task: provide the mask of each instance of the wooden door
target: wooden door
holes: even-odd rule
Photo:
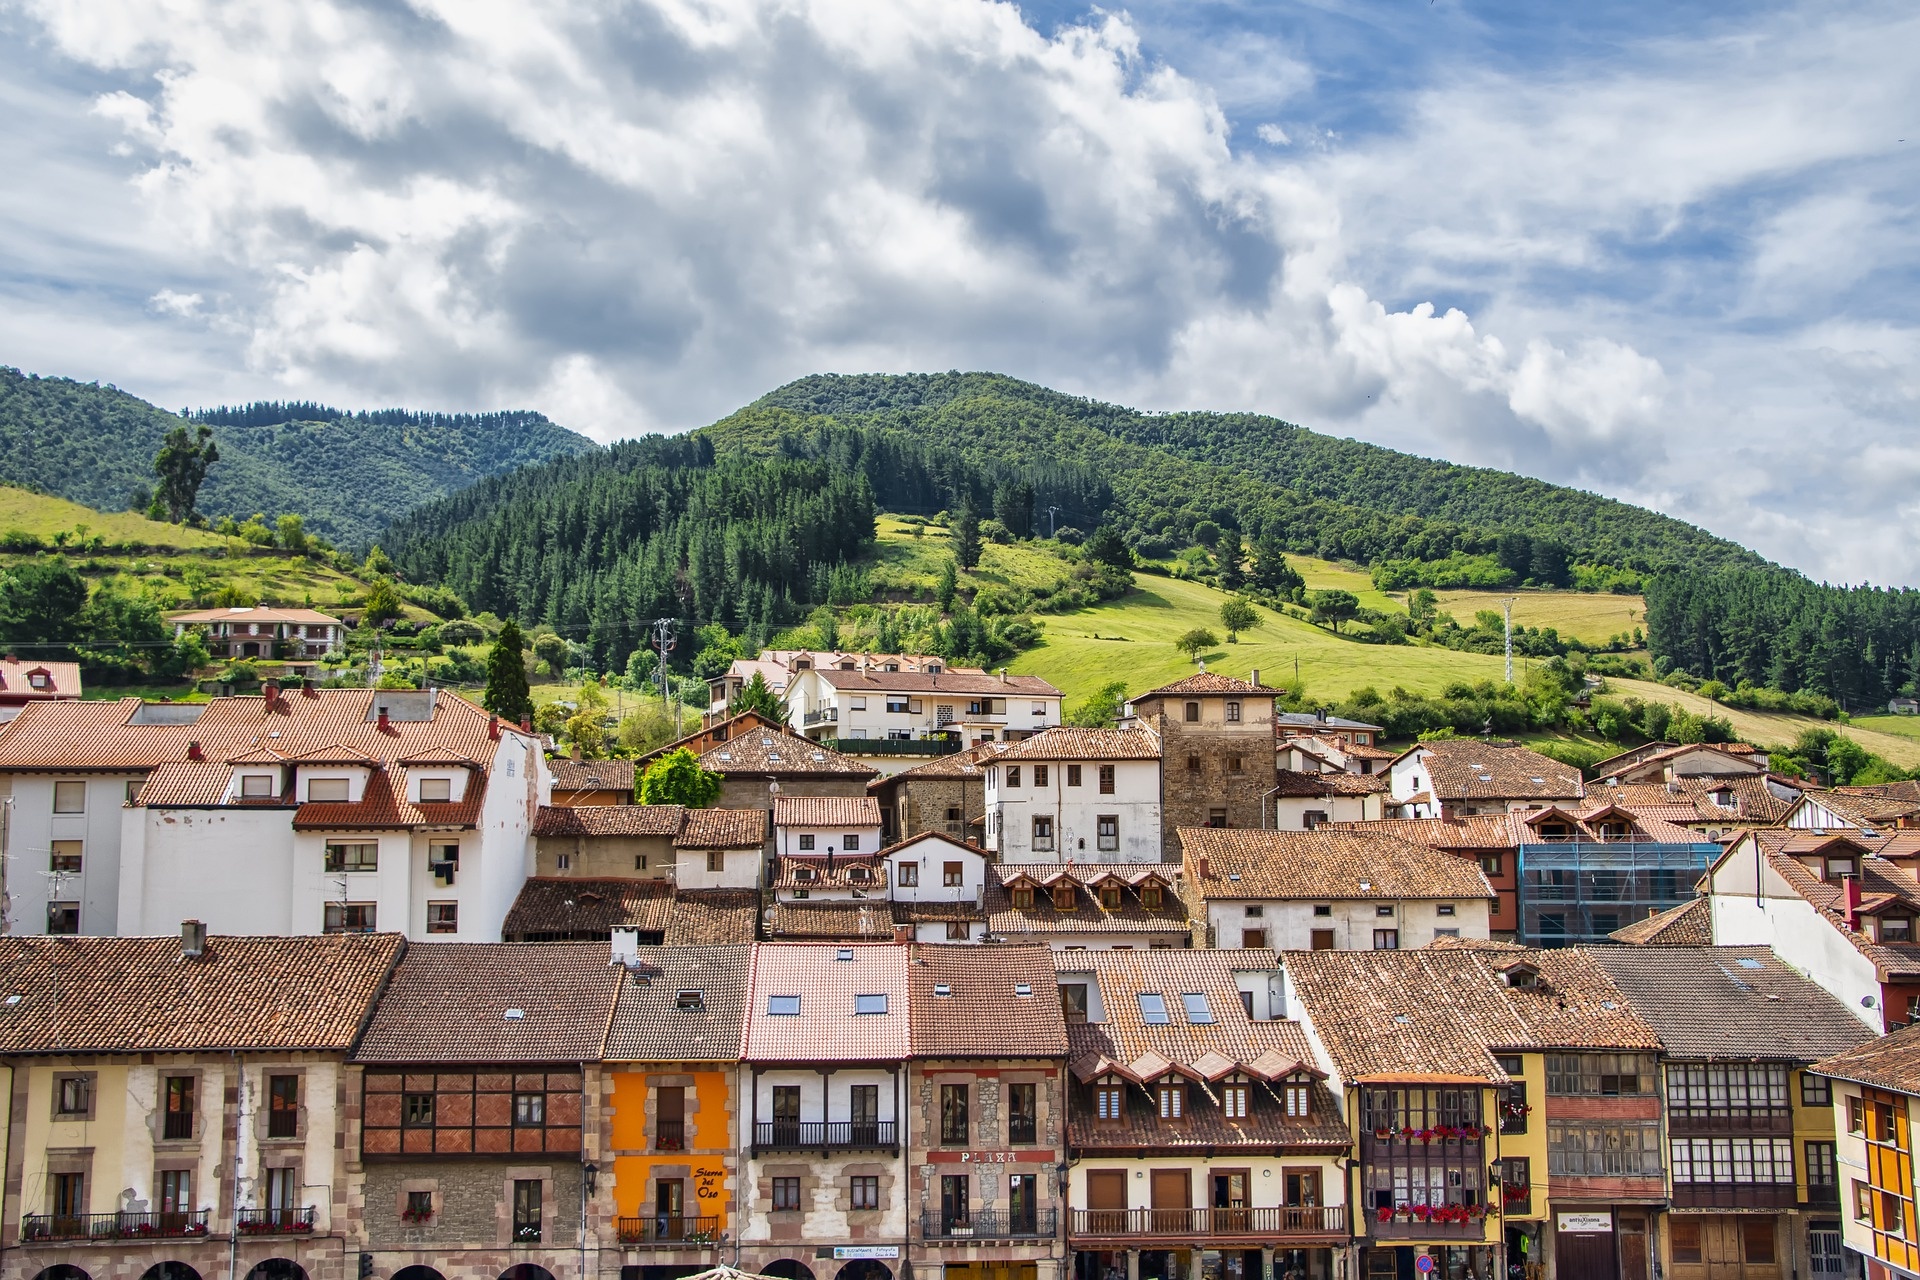
[[[1335,949],[1335,934],[1333,929],[1312,929],[1310,939],[1310,949],[1316,951]]]
[[[1556,1232],[1555,1264],[1559,1280],[1620,1280],[1616,1263],[1615,1234],[1611,1230],[1602,1232],[1580,1233],[1566,1231]]]
[[[1248,1194],[1250,1174],[1244,1170],[1225,1170],[1211,1172],[1212,1194],[1211,1198],[1212,1230],[1216,1233],[1246,1234],[1251,1228]]]
[[[1090,1170],[1087,1175],[1088,1231],[1095,1234],[1121,1232],[1125,1230],[1127,1214],[1127,1174],[1125,1170]]]
[[[663,1151],[686,1151],[685,1118],[685,1089],[681,1086],[662,1086],[657,1089],[657,1149]]]
[[[1701,1234],[1702,1256],[1707,1280],[1742,1280],[1743,1267],[1742,1254],[1742,1236],[1740,1218],[1733,1216],[1709,1216],[1701,1218]]]
[[[1649,1262],[1647,1224],[1645,1216],[1622,1214],[1616,1218],[1620,1275],[1622,1280],[1649,1280]]]
[[[1189,1171],[1184,1169],[1157,1169],[1150,1172],[1150,1192],[1155,1231],[1185,1233],[1191,1230],[1191,1184]]]

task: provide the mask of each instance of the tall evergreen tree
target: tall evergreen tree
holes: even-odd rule
[[[773,691],[760,672],[756,671],[752,677],[741,689],[729,703],[726,710],[729,716],[739,715],[749,711],[756,712],[774,723],[783,725],[787,723],[787,707]]]
[[[981,553],[981,543],[979,518],[970,498],[964,498],[953,523],[953,544],[956,557],[961,568],[973,569],[979,564]]]
[[[517,622],[507,619],[489,652],[487,663],[487,682],[481,703],[486,709],[505,720],[516,722],[531,717],[533,706],[525,666],[524,638]]]
[[[202,423],[192,435],[184,424],[168,431],[154,462],[154,470],[160,481],[157,499],[165,508],[172,523],[184,523],[193,517],[198,492],[211,466],[220,456],[210,428]]]
[[[1223,531],[1216,543],[1215,553],[1218,564],[1218,574],[1221,587],[1229,592],[1238,592],[1245,583],[1244,564],[1245,555],[1240,532],[1230,528]]]

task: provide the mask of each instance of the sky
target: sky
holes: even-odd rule
[[[1258,410],[1332,434],[1588,488],[1690,520],[1822,579],[1920,585],[1920,542],[1901,533],[1920,513],[1920,75],[1920,7],[1901,2],[1551,4],[1536,0],[1151,0],[1127,6],[935,0],[0,0],[0,364],[117,385],[170,408],[275,398],[447,410],[533,408],[600,440],[700,426],[806,373],[987,369],[1142,409]]]

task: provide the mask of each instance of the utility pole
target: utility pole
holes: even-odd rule
[[[1513,683],[1512,619],[1511,614],[1512,605],[1516,602],[1514,596],[1501,599],[1504,622],[1505,681],[1510,687]]]
[[[669,708],[670,677],[668,671],[667,655],[675,646],[675,623],[673,619],[662,617],[652,623],[655,642],[659,653],[658,676],[663,708],[672,717],[675,738],[680,737],[680,720]]]
[[[1049,538],[1051,539],[1055,533],[1056,517],[1059,507],[1050,505],[1047,509],[1049,516]]]

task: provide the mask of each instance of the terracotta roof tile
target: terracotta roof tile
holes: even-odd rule
[[[1038,760],[1042,761],[1113,760],[1158,760],[1161,755],[1160,744],[1152,732],[1142,728],[1123,729],[1052,727],[1005,749],[1004,758],[1011,761]]]
[[[703,769],[729,776],[793,777],[815,775],[838,775],[868,779],[876,776],[877,771],[853,758],[789,731],[751,730],[713,746],[698,758]]]
[[[1361,830],[1318,830],[1307,832],[1238,829],[1184,828],[1179,831],[1187,883],[1201,899],[1428,899],[1493,898],[1494,891],[1476,862],[1392,836]]]
[[[631,760],[576,760],[560,758],[548,761],[554,779],[553,787],[556,792],[613,790],[631,794],[635,786],[635,762]]]
[[[78,699],[82,693],[82,680],[79,666],[76,662],[42,660],[37,658],[19,659],[12,654],[0,659],[0,695],[8,698],[49,699]],[[44,686],[36,687],[32,678],[37,674],[47,677]]]
[[[1720,858],[1735,856],[1751,841],[1757,844],[1771,867],[1860,953],[1873,963],[1882,980],[1920,978],[1920,942],[1878,943],[1857,929],[1849,929],[1843,919],[1840,886],[1819,879],[1799,858],[1839,843],[1860,851],[1858,867],[1862,897],[1881,895],[1907,903],[1920,913],[1920,883],[1915,874],[1870,852],[1884,842],[1859,832],[1821,833],[1801,829],[1765,828],[1752,831]]]
[[[599,1061],[620,981],[620,970],[612,966],[607,943],[414,943],[397,969],[353,1058],[364,1063],[559,1063]]]
[[[486,781],[478,777],[469,782],[462,800],[455,802],[416,802],[405,799],[403,792],[395,791],[395,775],[383,770],[370,774],[360,802],[309,802],[300,804],[292,822],[296,830],[384,829],[402,827],[476,828],[485,799]],[[152,780],[142,789],[138,803],[153,808],[156,803],[148,794],[154,784]],[[164,771],[156,770],[155,781]]]
[[[615,1061],[652,1062],[738,1061],[744,1043],[746,1002],[751,973],[752,946],[641,947],[621,987],[606,1042],[606,1058]]]
[[[1067,1033],[1056,985],[1052,952],[1043,945],[984,947],[976,945],[947,946],[915,944],[909,968],[910,1037],[913,1053],[918,1057],[1019,1056],[1065,1057],[1068,1051]]]
[[[838,692],[899,692],[918,693],[924,696],[947,694],[957,696],[989,694],[993,696],[1059,698],[1062,692],[1038,676],[1002,676],[990,674],[966,674],[950,670],[934,674],[914,672],[851,672],[822,668],[817,675]]]
[[[1177,891],[1171,887],[1161,894],[1161,907],[1153,910],[1142,905],[1136,889],[1123,893],[1119,907],[1102,907],[1098,894],[1077,886],[1073,911],[1057,909],[1048,890],[1037,891],[1030,907],[1016,907],[1008,888],[990,881],[982,897],[990,935],[1016,940],[1062,934],[1154,934],[1185,940],[1191,937],[1192,926],[1187,907]],[[1021,869],[1002,867],[1002,873]]]
[[[1920,801],[1895,795],[1855,794],[1838,790],[1808,791],[1803,798],[1804,802],[1816,803],[1839,818],[1856,825],[1869,828],[1892,824],[1920,813]]]
[[[1875,1034],[1850,1013],[1846,1005],[1781,962],[1767,947],[1668,946],[1657,949],[1600,947],[1588,952],[1626,994],[1635,1013],[1653,1026],[1668,1055],[1685,1058],[1785,1060],[1805,1064],[1873,1040]]]
[[[877,800],[869,796],[793,796],[779,795],[774,798],[773,819],[775,826],[822,827],[878,827],[882,821]]]
[[[1451,819],[1390,819],[1367,822],[1341,822],[1324,824],[1317,830],[1334,831],[1370,832],[1402,839],[1431,848],[1449,851],[1516,848],[1518,841],[1506,814],[1498,815],[1472,815]]]
[[[892,904],[883,900],[777,902],[767,910],[767,933],[770,938],[800,940],[816,939],[859,940],[889,940],[893,937],[894,915]]]
[[[774,882],[776,888],[784,889],[884,891],[889,883],[888,866],[880,853],[839,855],[823,852],[818,854],[803,854],[784,856],[778,859]]]
[[[404,945],[399,935],[358,934],[314,937],[212,936],[201,957],[184,957],[179,937],[0,937],[0,963],[7,994],[21,997],[18,1003],[0,1003],[0,1053],[220,1051],[254,1049],[346,1050],[350,1047]]]
[[[1815,1068],[1821,1074],[1910,1095],[1920,1096],[1920,1023],[1820,1061]]]
[[[1354,774],[1343,771],[1313,772],[1277,769],[1275,773],[1276,792],[1280,797],[1313,798],[1337,796],[1361,796],[1386,793],[1391,787],[1391,777],[1385,773],[1366,775]]]
[[[799,1061],[806,1062],[902,1061],[910,1055],[907,946],[854,944],[849,947],[798,943],[763,943],[756,946],[749,1004],[745,1060],[759,1062]],[[799,996],[798,1014],[770,1014],[770,997]],[[856,997],[864,995],[885,996],[885,1012],[857,1013]],[[850,959],[836,958],[849,951]]]
[[[685,811],[681,831],[675,841],[676,848],[695,849],[728,849],[763,848],[767,838],[767,815],[765,810],[729,809],[694,809]]]
[[[754,889],[714,889],[710,890],[679,890],[676,896],[674,914],[666,932],[666,944],[672,946],[707,946],[752,942],[756,936],[761,912],[760,892]]]
[[[665,880],[532,877],[524,882],[502,925],[502,935],[510,940],[529,941],[580,940],[605,938],[615,929],[634,929],[666,937],[675,912],[674,885]]]
[[[265,622],[344,626],[342,619],[309,608],[284,608],[268,606],[217,608],[166,614],[169,623],[204,624],[231,622]]]
[[[1247,694],[1280,695],[1286,690],[1253,684],[1247,681],[1217,673],[1203,671],[1170,684],[1159,687],[1134,697],[1129,701],[1137,702],[1152,698],[1193,694]]]
[[[544,806],[539,809],[533,828],[535,837],[578,837],[613,836],[670,838],[678,834],[682,823],[683,810],[677,805],[624,805]]]
[[[1612,939],[1623,944],[1664,948],[1711,946],[1711,902],[1707,897],[1699,897],[1652,915],[1607,935]]]
[[[1408,752],[1425,752],[1420,768],[1431,778],[1430,790],[1443,801],[1471,799],[1578,799],[1586,795],[1579,770],[1517,744],[1476,739],[1444,739],[1416,744]]]
[[[971,748],[938,757],[895,774],[876,778],[868,784],[868,790],[877,792],[896,783],[947,778],[979,780],[984,777],[983,764],[998,758],[1008,750],[1011,744],[996,742],[982,742]]]

